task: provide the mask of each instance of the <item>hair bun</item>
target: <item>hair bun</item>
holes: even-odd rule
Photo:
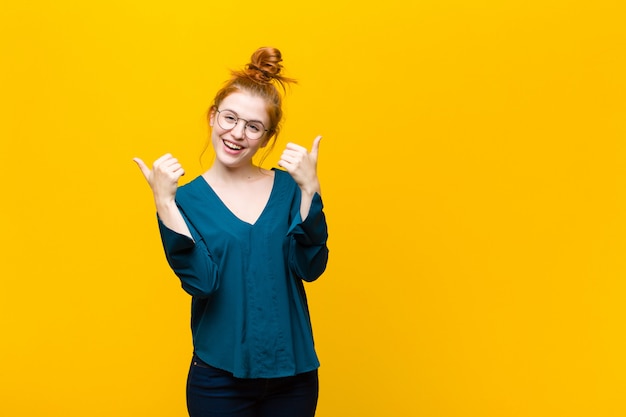
[[[251,62],[246,65],[245,74],[251,79],[260,84],[267,84],[275,80],[280,83],[293,81],[282,76],[281,73],[283,67],[280,63],[282,62],[282,57],[281,53],[278,49],[270,47],[261,47],[255,51],[251,57]]]

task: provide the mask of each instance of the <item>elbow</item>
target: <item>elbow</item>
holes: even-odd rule
[[[219,286],[201,286],[191,285],[187,283],[183,283],[181,288],[190,295],[197,298],[208,298],[216,292]]]
[[[309,283],[316,281],[321,275],[321,272],[319,275],[315,275],[306,277],[303,277],[302,280]]]
[[[183,290],[189,294],[194,297],[201,298],[208,298],[214,294],[219,288],[219,282],[216,276],[212,276],[202,279],[195,277],[180,277]]]
[[[302,278],[305,282],[313,282],[317,280],[325,271],[325,264],[324,266],[317,269],[315,269],[311,270],[309,274]]]
[[[311,282],[315,281],[325,272],[328,260],[328,250],[325,246],[323,249],[318,252],[312,261],[306,273],[301,274],[301,279],[306,282]]]

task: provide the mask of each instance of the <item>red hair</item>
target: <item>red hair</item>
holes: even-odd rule
[[[266,108],[270,121],[266,141],[274,137],[270,150],[276,141],[280,130],[280,124],[282,117],[282,97],[279,91],[278,86],[285,92],[287,84],[296,82],[297,80],[281,76],[282,64],[282,55],[278,49],[270,47],[261,47],[254,52],[249,63],[241,70],[231,72],[231,77],[217,93],[209,112],[209,118],[214,110],[218,108],[222,101],[231,94],[237,92],[244,92],[262,98],[266,104]]]

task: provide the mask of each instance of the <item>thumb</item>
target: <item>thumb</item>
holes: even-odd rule
[[[319,135],[314,139],[313,143],[312,148],[310,153],[312,157],[316,160],[317,160],[319,149],[319,145],[322,138],[322,137],[323,136]]]
[[[148,180],[150,175],[150,170],[144,162],[139,158],[135,157],[133,160],[138,166],[145,178]]]

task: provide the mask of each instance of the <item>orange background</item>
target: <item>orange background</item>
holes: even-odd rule
[[[0,20],[2,235],[0,294],[0,416],[186,416],[184,385],[191,352],[188,298],[165,263],[149,190],[131,157],[139,156],[150,162],[167,151],[177,156],[187,169],[186,182],[207,169],[211,158],[198,159],[208,134],[204,116],[214,94],[232,68],[240,68],[258,46],[271,45],[282,49],[287,75],[301,80],[287,95],[285,126],[280,144],[265,164],[272,167],[287,140],[310,146],[315,135],[322,134],[319,168],[329,225],[331,257],[326,274],[308,288],[321,368],[321,393],[318,416],[534,417],[577,416],[614,417],[626,415],[626,283],[626,196],[625,143],[626,6],[620,1],[500,1],[438,0],[352,4],[322,0],[310,3],[111,1],[3,2]]]

